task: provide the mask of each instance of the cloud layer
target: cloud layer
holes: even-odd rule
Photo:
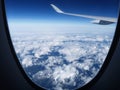
[[[91,80],[93,79],[100,69],[102,65],[103,64],[108,52],[112,41],[112,37],[109,35],[101,35],[97,34],[93,35],[76,33],[68,33],[60,34],[54,33],[50,34],[32,33],[25,34],[15,33],[16,34],[12,34],[12,38],[15,49],[16,52],[21,64],[29,77],[34,82],[39,86],[48,89],[63,90],[76,89],[86,84]]]

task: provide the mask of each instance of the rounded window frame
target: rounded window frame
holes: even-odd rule
[[[118,20],[115,32],[111,45],[108,53],[103,64],[101,68],[95,77],[89,82],[83,86],[78,89],[80,90],[86,90],[93,86],[100,78],[103,74],[107,68],[110,62],[115,51],[119,41],[120,37],[120,32],[119,34],[120,26],[120,6],[119,9],[119,13],[118,11],[119,17],[118,15]],[[7,36],[9,47],[10,45],[11,52],[18,67],[26,81],[34,88],[37,89],[41,89],[45,90],[39,86],[32,81],[25,72],[23,68],[22,67],[22,66],[19,61],[15,51],[14,48],[13,44],[11,39],[9,30],[8,25],[6,13],[5,6],[5,1],[3,0],[1,0],[2,6],[1,4],[2,8],[3,13],[2,13],[4,21],[6,36]]]

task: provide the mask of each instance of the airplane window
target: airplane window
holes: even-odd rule
[[[99,72],[107,56],[111,46],[114,36],[116,28],[117,21],[119,8],[119,0],[62,0],[5,0],[5,5],[7,18],[9,29],[10,34],[13,46],[19,61],[25,72],[32,82],[33,82],[38,86],[44,89],[55,90],[74,90],[82,87],[90,82]]]

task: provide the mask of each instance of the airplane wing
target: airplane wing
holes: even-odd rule
[[[53,4],[51,4],[52,8],[58,13],[68,15],[80,17],[87,18],[94,19],[92,22],[92,23],[97,24],[103,25],[107,25],[117,22],[117,18],[105,17],[94,16],[86,15],[78,14],[68,13],[63,11]]]

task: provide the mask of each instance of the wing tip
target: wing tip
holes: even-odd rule
[[[53,4],[50,4],[54,10],[58,13],[65,13],[63,11]]]

